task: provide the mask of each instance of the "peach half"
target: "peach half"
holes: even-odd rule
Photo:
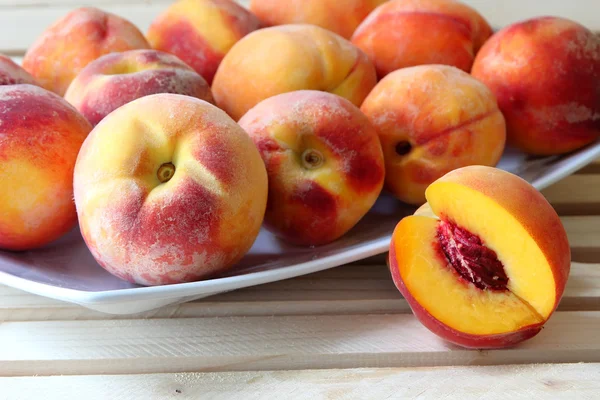
[[[0,86],[4,85],[23,84],[30,84],[34,85],[39,86],[39,85],[35,78],[29,74],[29,73],[16,63],[9,57],[2,54],[0,54]]]
[[[251,0],[250,9],[261,21],[264,26],[304,23],[316,25],[336,33],[345,38],[350,39],[354,31],[358,26],[375,8],[389,0],[288,0],[284,2],[277,0]]]
[[[382,79],[363,102],[361,109],[376,127],[383,147],[386,165],[386,190],[407,204],[420,205],[425,202],[425,190],[429,184],[453,169],[475,164],[491,166],[497,165],[504,151],[506,136],[505,122],[492,92],[483,84],[459,68],[443,65],[423,65],[397,70]]]
[[[225,55],[237,41],[249,33],[260,28],[260,23],[255,15],[233,0],[177,0],[155,18],[151,24],[146,36],[154,49],[172,53],[192,67],[211,84],[220,63]]]
[[[494,34],[482,48],[476,58],[471,72],[473,76],[488,86],[497,97],[500,108],[506,119],[508,143],[526,153],[542,156],[568,153],[600,139],[600,37],[577,22],[557,17],[537,17],[510,25]]]
[[[469,348],[497,348],[511,346],[535,336],[554,312],[562,296],[570,271],[570,248],[565,230],[556,212],[540,192],[520,177],[494,167],[468,166],[450,172],[429,186],[426,193],[428,202],[414,215],[402,219],[394,230],[390,246],[389,263],[394,283],[408,302],[414,314],[423,325],[440,337],[450,342]]]
[[[317,26],[306,24],[289,24],[260,29],[249,34],[234,45],[224,58],[214,78],[212,89],[217,105],[228,113],[233,119],[238,120],[251,108],[266,98],[283,93],[300,90],[318,90],[339,95],[351,101],[354,105],[359,106],[377,82],[376,74],[373,66],[366,55],[347,40],[332,32]]]
[[[407,67],[430,64],[441,64],[454,66],[466,72],[470,71],[475,56],[483,44],[492,35],[492,29],[483,16],[470,6],[456,0],[391,0],[376,8],[356,29],[351,39],[352,43],[362,49],[375,64],[379,79],[395,70]]]
[[[82,235],[90,251],[99,264],[115,276],[143,285],[161,285],[187,282],[204,279],[229,269],[249,251],[261,228],[267,200],[267,174],[258,150],[243,129],[217,107],[205,101],[185,95],[161,93],[142,97],[124,105],[107,116],[95,127],[82,146],[74,171],[74,197]]]
[[[250,110],[238,122],[253,139],[265,163],[269,179],[269,195],[264,224],[266,228],[288,242],[300,245],[323,245],[338,239],[358,223],[374,204],[382,189],[384,177],[384,166],[382,150],[375,129],[359,109],[346,99],[330,93],[305,90],[276,95],[261,102]]]
[[[214,103],[208,83],[190,67],[174,55],[153,50],[132,50],[124,52],[107,54],[91,62],[73,80],[65,94],[65,99],[77,108],[94,126],[108,114],[121,106],[138,98],[152,94],[165,93],[171,93],[191,96]]]
[[[56,21],[46,29],[42,33],[28,49],[23,60],[23,68],[36,78],[44,88],[63,96],[69,85],[74,78],[87,64],[105,54],[135,49],[146,49],[151,48],[143,34],[136,26],[129,21],[117,15],[92,7],[80,7],[71,11]]]
[[[42,247],[61,237],[76,225],[77,216],[73,200],[73,171],[78,153],[84,140],[92,128],[86,119],[61,97],[38,86],[28,84],[0,85],[0,178],[2,185],[0,192],[0,249],[17,251],[28,250]]]

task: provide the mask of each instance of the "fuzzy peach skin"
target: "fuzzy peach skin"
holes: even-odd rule
[[[382,150],[375,129],[359,109],[348,100],[334,94],[317,91],[303,90],[276,95],[261,102],[250,110],[238,122],[253,139],[265,163],[269,178],[269,193],[264,225],[269,230],[287,242],[299,245],[321,245],[329,243],[341,237],[359,222],[374,204],[382,189],[384,178],[384,163]]]
[[[86,119],[59,96],[38,86],[26,84],[0,86],[0,180],[2,187],[0,194],[0,249],[19,251],[39,248],[57,239],[74,227],[76,223],[76,211],[72,200],[73,196],[72,176],[77,155],[81,145],[92,128]]]
[[[551,155],[567,153],[582,147],[600,138],[600,37],[576,22],[556,17],[539,17],[513,24],[499,31],[485,44],[476,58],[471,74],[491,88],[507,121],[508,143],[528,153],[536,155]]]
[[[336,33],[345,38],[350,39],[354,31],[358,26],[375,8],[389,0],[347,0],[343,1],[335,0],[290,0],[283,2],[276,0],[251,0],[249,8],[261,21],[264,26],[304,23],[316,25]]]
[[[217,105],[236,120],[261,101],[274,95],[298,90],[319,90],[336,94],[348,99],[358,107],[377,82],[375,69],[364,53],[340,36],[323,28],[306,24],[290,24],[261,29],[248,35],[233,46],[222,62],[213,81],[212,89]]]
[[[0,86],[4,85],[23,84],[30,84],[34,85],[39,86],[39,85],[35,78],[32,76],[19,65],[6,55],[0,54]]]
[[[153,50],[132,50],[120,53],[113,53],[105,55],[87,65],[75,78],[65,94],[65,99],[77,108],[94,126],[108,114],[123,105],[138,98],[148,95],[160,93],[171,93],[191,96],[214,103],[213,97],[208,83],[190,67],[174,55]]]
[[[82,146],[74,173],[74,197],[83,238],[97,262],[109,272],[123,279],[143,285],[160,285],[196,281],[227,270],[245,255],[257,237],[264,217],[268,187],[266,170],[259,153],[249,136],[221,110],[206,101],[183,95],[162,93],[142,97],[124,105],[110,114],[97,125]]]
[[[366,52],[374,63],[380,78],[395,70],[406,67],[428,64],[441,64],[454,66],[469,73],[476,54],[485,41],[491,36],[492,30],[487,21],[477,11],[463,3],[452,0],[391,0],[378,7],[361,23],[352,36],[351,42]]]
[[[390,246],[389,263],[394,283],[408,302],[415,316],[431,331],[447,341],[469,348],[498,348],[512,346],[536,335],[555,311],[564,291],[570,271],[571,254],[566,232],[557,214],[542,194],[520,177],[496,168],[481,166],[469,166],[452,171],[432,184],[427,190],[427,203],[414,215],[402,219],[394,230]]]
[[[249,33],[260,28],[260,23],[256,16],[234,1],[230,0],[178,0],[158,16],[152,23],[146,35],[153,48],[174,54],[192,67],[211,84],[217,69],[224,56],[236,42]]]
[[[150,47],[143,34],[137,27],[127,20],[119,16],[91,7],[81,7],[71,11],[48,27],[29,48],[23,59],[23,68],[36,78],[43,87],[63,96],[69,85],[74,78],[87,64],[105,54],[135,49],[146,49]]]
[[[386,162],[386,189],[402,201],[414,205],[420,205],[425,202],[425,190],[429,184],[453,169],[474,164],[494,166],[499,162],[505,147],[506,129],[504,118],[491,91],[483,84],[458,68],[444,65],[424,65],[401,69],[388,75],[380,81],[362,104],[361,109],[376,127],[382,144]]]

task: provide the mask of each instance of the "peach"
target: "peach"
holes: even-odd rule
[[[490,87],[496,96],[507,123],[507,140],[510,145],[530,154],[543,156],[567,153],[580,148],[600,138],[600,37],[576,22],[560,17],[537,17],[510,25],[496,33],[482,48],[475,60],[471,74]]]
[[[217,105],[236,120],[261,101],[275,95],[298,90],[319,90],[339,95],[351,101],[354,105],[359,106],[377,82],[375,70],[372,64],[364,53],[340,36],[323,28],[306,24],[290,24],[260,29],[251,33],[235,44],[223,60],[215,76],[212,89]]]
[[[29,250],[42,247],[61,237],[75,226],[77,217],[73,200],[73,190],[72,177],[77,155],[81,145],[92,128],[86,119],[61,97],[38,86],[26,84],[0,86],[0,176],[3,182],[0,197],[0,248],[15,251]]]
[[[75,76],[90,62],[105,54],[135,49],[146,49],[150,47],[144,36],[134,24],[119,16],[91,7],[81,7],[71,11],[48,27],[29,48],[23,59],[23,68],[36,78],[43,87],[62,96]]]
[[[88,64],[74,79],[65,94],[65,99],[77,108],[94,126],[107,115],[118,107],[143,96],[160,93],[171,93],[191,96],[214,103],[211,91],[207,82],[189,66],[175,56],[170,54],[153,50],[131,50],[125,52],[107,54]]]
[[[361,23],[352,36],[351,41],[365,52],[375,64],[380,79],[395,70],[407,67],[429,64],[440,64],[454,66],[469,73],[475,56],[482,45],[493,34],[489,24],[477,11],[463,3],[452,0],[391,0],[378,7]]]
[[[383,147],[386,165],[386,189],[399,199],[415,206],[425,202],[425,190],[429,184],[453,169],[475,164],[494,166],[499,162],[504,150],[506,138],[506,128],[504,118],[491,91],[483,84],[458,68],[444,65],[423,65],[397,70],[383,78],[364,101],[360,108],[376,127]]]
[[[195,281],[221,273],[237,263],[250,249],[260,230],[266,208],[268,185],[266,169],[257,148],[242,128],[217,107],[203,100],[179,94],[161,93],[139,98],[118,108],[96,125],[84,143],[78,156],[74,174],[74,196],[82,235],[93,256],[101,266],[117,277],[143,285],[161,285]]]
[[[39,86],[39,85],[35,78],[32,76],[19,65],[6,55],[0,54],[0,86],[4,85],[23,84],[30,84],[34,85]]]
[[[520,177],[496,168],[483,166],[468,166],[450,172],[429,186],[426,193],[428,202],[427,207],[433,216],[423,210],[420,214],[406,217],[400,221],[394,230],[390,246],[389,263],[394,283],[408,302],[415,316],[424,326],[443,339],[461,346],[471,348],[496,348],[512,346],[536,335],[552,315],[561,299],[570,271],[570,248],[565,230],[557,214],[542,194]]]
[[[354,31],[363,20],[378,6],[382,4],[388,0],[347,0],[343,1],[335,0],[290,0],[283,2],[276,0],[250,0],[250,10],[260,19],[263,26],[268,26],[303,23],[316,25],[336,33],[346,39],[350,39]]]
[[[231,0],[177,0],[153,21],[146,35],[153,48],[174,54],[193,68],[211,84],[217,69],[224,56],[236,42],[249,33],[260,28],[260,23],[256,16],[240,5]]]
[[[298,245],[323,245],[338,239],[356,225],[373,206],[381,191],[384,179],[384,163],[382,150],[374,127],[355,105],[348,100],[337,95],[320,91],[302,90],[277,95],[264,100],[251,109],[238,122],[253,139],[263,158],[269,176],[269,193],[264,226],[283,240]]]

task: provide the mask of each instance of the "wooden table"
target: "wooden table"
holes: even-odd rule
[[[420,325],[393,284],[381,257],[289,280],[254,287],[133,316],[107,315],[0,286],[0,373],[0,399],[84,398],[89,399],[247,399],[280,398],[290,399],[441,398],[569,398],[600,398],[600,160],[543,191],[562,217],[573,251],[572,273],[558,311],[539,335],[515,348],[490,351],[466,350],[444,343]]]

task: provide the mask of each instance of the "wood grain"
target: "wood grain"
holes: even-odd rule
[[[550,364],[471,367],[449,367],[406,369],[400,368],[332,370],[277,371],[260,371],[213,373],[147,374],[126,376],[115,375],[0,378],[4,397],[11,400],[28,399],[51,399],[84,398],[88,400],[147,400],[192,399],[215,400],[234,399],[255,400],[268,398],[293,400],[297,399],[326,400],[400,399],[415,398],[424,400],[455,399],[492,399],[505,398],[513,400],[546,399],[556,400],[577,398],[581,400],[596,399],[600,390],[600,363],[579,364]]]
[[[263,370],[344,368],[423,367],[457,365],[497,365],[531,363],[545,363],[600,362],[600,344],[597,333],[600,328],[600,312],[557,312],[540,334],[515,348],[489,351],[473,351],[452,346],[433,335],[410,314],[383,315],[199,318],[177,319],[24,322],[5,322],[0,325],[0,376],[34,375],[115,374]]]

